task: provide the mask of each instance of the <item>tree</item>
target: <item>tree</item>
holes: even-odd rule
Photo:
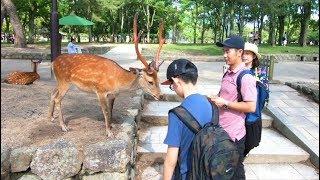
[[[299,45],[302,46],[306,46],[307,35],[308,25],[310,20],[311,14],[311,0],[308,0],[304,2],[300,9],[301,11],[301,19],[300,24],[301,24],[300,28]]]
[[[5,9],[5,12],[9,15],[11,24],[13,27],[14,32],[15,36],[14,45],[15,47],[24,48],[26,47],[26,43],[25,38],[23,33],[23,29],[19,18],[17,14],[16,8],[14,4],[13,4],[11,0],[1,0],[1,4],[2,2]]]

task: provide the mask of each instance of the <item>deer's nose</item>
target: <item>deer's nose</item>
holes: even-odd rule
[[[164,99],[164,95],[162,94],[159,95],[159,100],[163,100]]]

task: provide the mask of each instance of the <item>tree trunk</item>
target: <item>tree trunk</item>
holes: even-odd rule
[[[274,15],[272,14],[270,15],[269,16],[269,37],[268,41],[270,45],[274,46],[275,44],[275,30]]]
[[[240,36],[243,36],[244,22],[244,8],[242,4],[239,4],[239,11],[238,24],[237,22],[238,27],[238,31]]]
[[[196,35],[197,37],[196,31],[197,27],[197,23],[198,17],[197,19],[198,13],[198,4],[196,0],[195,2],[196,4],[195,5],[196,11],[194,17],[194,26],[193,30],[194,28],[193,35],[193,43],[196,44],[196,37],[197,39]]]
[[[279,24],[279,34],[278,41],[278,45],[282,45],[282,39],[284,35],[285,18],[285,17],[283,14],[282,16],[278,16]]]
[[[21,23],[17,14],[16,8],[12,2],[11,0],[2,0],[4,6],[6,11],[8,14],[10,18],[10,21],[14,31],[15,35],[14,45],[15,47],[24,48],[26,47],[26,43]]]
[[[234,3],[232,2],[230,3],[230,7],[229,22],[230,26],[229,35],[232,34],[234,34],[235,33],[234,28],[234,13],[235,15],[234,10]]]
[[[261,14],[260,19],[260,25],[258,31],[260,36],[259,40],[259,44],[261,44],[263,37],[262,39],[263,35],[262,37],[262,32],[264,24],[263,20],[264,18],[264,14]]]
[[[28,36],[29,34],[28,41],[30,43],[34,43],[35,35],[35,22],[34,24],[35,17],[33,12],[29,12],[29,17],[30,17],[29,21],[28,25],[29,23],[29,31]]]
[[[1,31],[2,29],[3,21],[5,17],[6,13],[5,8],[1,0]]]
[[[203,15],[202,19],[203,17],[202,21],[202,25],[201,38],[201,44],[205,43],[204,42],[204,35],[206,30],[205,25],[205,18]]]
[[[92,42],[92,26],[89,26],[88,29],[88,42]],[[91,10],[91,6],[89,4],[88,9],[88,13],[90,13],[90,19],[92,22],[93,16],[93,14]]]
[[[177,34],[177,20],[178,12],[177,7],[175,7],[174,22],[173,26],[173,30],[172,33],[173,31],[172,38],[172,43],[175,44],[177,43],[177,36],[176,38]]]
[[[147,43],[150,43],[150,31],[153,24],[153,20],[155,15],[155,8],[153,11],[152,17],[150,17],[150,7],[148,4],[145,9],[144,7],[144,12],[147,19],[146,27],[147,29]]]
[[[121,9],[121,25],[120,29],[121,35],[123,33],[124,21],[124,17],[123,6]]]
[[[311,15],[311,3],[310,1],[306,1],[303,5],[302,15],[301,22],[300,30],[299,43],[300,46],[306,46],[307,34],[308,26]]]

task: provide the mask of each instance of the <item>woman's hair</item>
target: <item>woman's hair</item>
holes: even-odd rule
[[[255,57],[252,62],[252,66],[251,69],[255,69],[255,68],[259,67],[260,63],[259,60],[255,54]]]
[[[70,40],[71,42],[75,40],[72,36]]]

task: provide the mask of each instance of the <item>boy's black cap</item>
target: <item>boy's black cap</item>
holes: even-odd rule
[[[175,77],[182,74],[198,74],[198,72],[197,68],[193,63],[186,59],[178,59],[176,60],[175,60],[168,66],[167,71],[167,75],[166,73],[167,78],[168,79],[160,84],[165,85],[169,85],[172,83],[170,82],[172,77]]]
[[[227,46],[226,47],[238,49],[244,49],[244,40],[241,36],[235,35],[231,35],[230,37],[226,39],[223,43],[219,42],[218,42],[215,44],[219,47]]]

